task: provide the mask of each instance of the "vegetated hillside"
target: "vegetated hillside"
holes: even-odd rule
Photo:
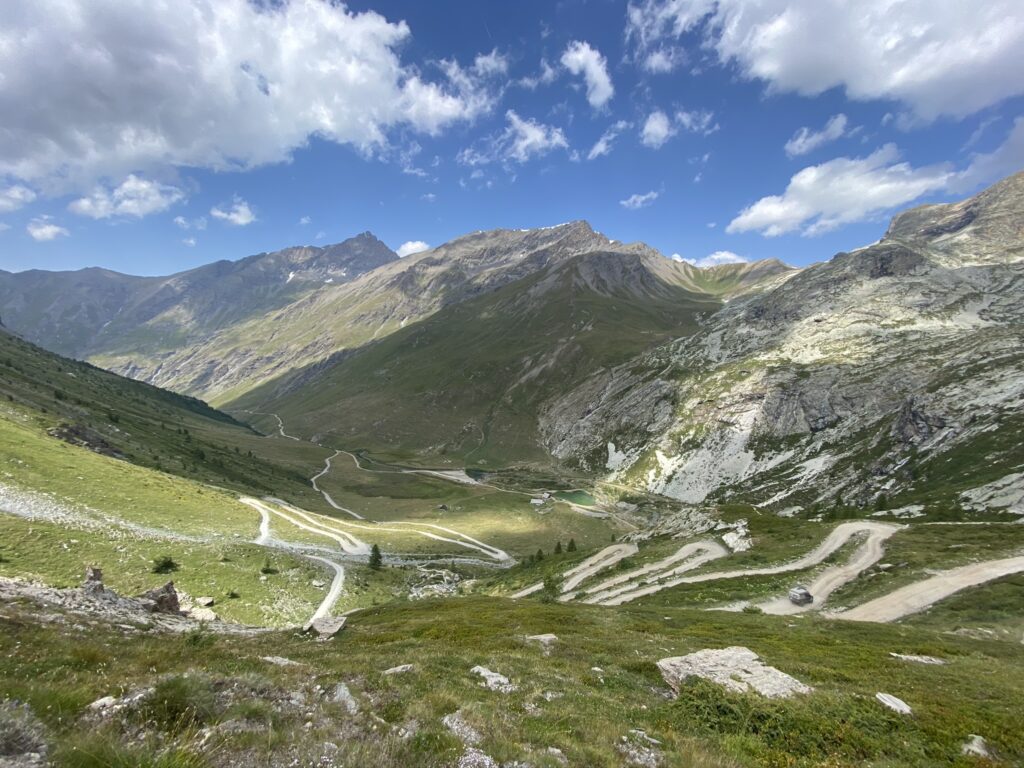
[[[202,402],[113,374],[89,364],[62,358],[17,337],[0,326],[0,419],[20,424],[29,423],[49,433],[47,439],[79,445],[100,454],[177,475],[251,492],[287,492],[301,496],[307,492],[305,476],[272,456],[259,435],[246,426]],[[61,472],[60,466],[43,471]]]
[[[807,508],[826,503],[885,506],[937,501],[970,510],[975,505],[1021,510],[1024,504],[1024,451],[1020,442],[1024,421],[1024,175],[1020,173],[959,204],[925,206],[897,216],[881,242],[809,268],[767,291],[738,299],[707,319],[701,331],[595,377],[552,403],[541,419],[546,444],[554,455],[596,472],[610,471],[617,480],[692,503],[728,499]]]
[[[304,246],[255,255],[238,261],[221,261],[167,277],[136,277],[94,268],[71,272],[49,272],[34,270],[18,273],[0,272],[0,316],[8,327],[49,350],[78,359],[88,359],[138,379],[152,380],[164,358],[204,339],[216,331],[291,303],[309,292],[349,281],[398,257],[369,232],[337,244],[325,247]]]
[[[0,723],[61,766],[177,766],[207,768],[238,766],[372,766],[383,768],[515,765],[614,768],[630,765],[693,768],[852,766],[944,766],[1019,765],[1024,753],[1019,714],[1024,704],[1024,652],[1019,645],[909,627],[803,620],[795,631],[793,618],[667,608],[618,610],[478,598],[393,603],[353,614],[343,634],[324,644],[290,631],[223,637],[202,630],[181,635],[129,630],[27,601],[0,603],[0,698],[24,703],[0,705]],[[655,665],[664,658],[731,646],[747,646],[766,663],[814,689],[787,699],[770,698],[693,678],[673,693]],[[507,691],[485,689],[474,669],[478,664],[509,678]],[[874,698],[879,691],[901,698],[912,708],[912,717],[895,713]],[[993,761],[961,754],[973,734],[983,737]],[[930,654],[946,663],[922,665],[893,654]],[[549,649],[525,637],[548,633],[558,636]],[[100,713],[89,705],[107,695],[117,702]]]
[[[625,362],[649,347],[696,331],[699,318],[716,312],[723,304],[716,295],[695,290],[695,278],[706,273],[641,247],[626,252],[602,250],[554,260],[541,270],[472,299],[447,306],[431,316],[331,362],[258,388],[227,407],[279,413],[295,432],[324,441],[398,455],[447,456],[487,467],[514,461],[549,461],[537,435],[537,413],[544,403],[570,389],[596,370]],[[720,291],[751,289],[753,283],[784,279],[794,271],[776,262],[755,273],[737,270],[706,280]]]
[[[282,307],[225,328],[202,342],[185,347],[163,359],[159,369],[146,378],[158,385],[201,396],[218,405],[231,401],[260,384],[324,360],[341,351],[354,349],[383,338],[445,307],[487,292],[543,268],[548,263],[601,247],[610,247],[610,242],[581,221],[542,230],[478,232],[435,248],[385,265],[348,284],[323,286]],[[98,363],[117,367],[119,362],[100,358]]]

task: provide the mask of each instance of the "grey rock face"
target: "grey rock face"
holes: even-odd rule
[[[880,492],[894,493],[915,480],[907,461],[962,450],[982,434],[1009,435],[1024,401],[1024,197],[1024,174],[1018,174],[962,204],[918,208],[897,216],[883,241],[793,274],[760,293],[738,297],[708,318],[698,334],[668,344],[616,369],[600,373],[548,406],[542,417],[542,434],[551,453],[587,469],[609,471],[614,479],[695,504],[727,492],[757,503],[779,503],[798,492],[822,502],[848,486],[865,504]],[[1012,465],[1009,444],[989,460]]]

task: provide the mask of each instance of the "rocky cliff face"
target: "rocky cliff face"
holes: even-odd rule
[[[549,405],[542,417],[542,432],[552,454],[624,481],[689,502],[738,497],[768,505],[812,504],[842,496],[844,503],[863,503],[935,489],[948,503],[959,503],[970,487],[1011,474],[1024,460],[1017,436],[1024,391],[1024,176],[1020,174],[961,204],[922,207],[897,216],[881,242],[804,270],[769,290],[730,302],[723,310],[707,318],[700,333],[652,351],[639,361],[597,376]]]

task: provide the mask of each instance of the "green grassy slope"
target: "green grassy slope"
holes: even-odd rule
[[[537,440],[537,412],[544,401],[577,383],[598,368],[620,364],[650,346],[695,331],[698,315],[716,311],[722,303],[711,295],[692,292],[652,269],[650,260],[621,254],[593,254],[560,263],[486,295],[443,309],[431,317],[338,360],[326,369],[309,371],[257,389],[226,407],[233,411],[250,408],[279,413],[297,434],[327,442],[385,452],[395,458],[429,457],[486,467],[517,461],[547,462],[547,456]]]
[[[248,638],[170,637],[100,627],[79,628],[74,621],[39,626],[28,605],[0,605],[0,696],[25,701],[42,721],[41,734],[60,768],[107,765],[219,766],[232,764],[417,766],[431,768],[456,765],[465,748],[440,720],[455,712],[481,735],[480,749],[502,763],[521,761],[542,768],[563,764],[548,749],[559,749],[570,766],[609,768],[626,764],[619,748],[636,728],[659,742],[660,764],[666,768],[765,766],[948,766],[1017,765],[1024,757],[1018,714],[1024,707],[1024,650],[1013,644],[970,639],[920,629],[807,620],[794,632],[791,618],[660,609],[608,610],[475,598],[387,606],[353,615],[345,632],[327,645],[283,632]],[[660,658],[729,645],[749,646],[768,663],[814,687],[814,693],[783,701],[732,693],[705,682],[691,682],[673,700],[654,665]],[[159,685],[146,704],[102,719],[88,713],[88,704],[103,696],[130,693]],[[478,663],[510,677],[518,690],[505,694],[485,690],[469,669]],[[989,763],[960,755],[969,734],[983,735],[1002,762]],[[900,697],[912,707],[914,716],[904,717],[885,709],[873,698],[880,690]],[[890,657],[890,652],[936,655],[949,661],[944,667],[913,664]],[[337,684],[345,683],[360,707],[354,714],[331,698]],[[548,656],[524,637],[552,631],[560,638]],[[261,659],[271,654],[303,665],[280,668]],[[383,669],[412,662],[411,672],[385,677]]]
[[[326,452],[313,446],[290,446],[292,456],[248,427],[200,401],[108,373],[89,364],[58,357],[8,333],[0,331],[0,403],[9,421],[12,417],[55,435],[52,440],[67,439],[100,453],[120,457],[131,463],[195,480],[252,493],[287,494],[298,501],[318,498],[306,481],[314,467],[321,463]]]

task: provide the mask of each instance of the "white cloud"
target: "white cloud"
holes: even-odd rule
[[[917,119],[930,120],[943,115],[963,117],[1024,91],[1024,5],[1017,0],[989,0],[978,5],[957,0],[860,0],[851,3],[846,0],[639,0],[628,7],[626,37],[639,60],[667,44],[677,44],[685,32],[703,31],[705,46],[714,50],[721,63],[735,63],[746,78],[764,80],[772,91],[817,95],[834,87],[842,87],[849,98],[857,100],[895,100],[905,104]]]
[[[52,217],[47,215],[42,215],[30,220],[26,227],[27,233],[35,240],[40,242],[47,241],[51,241],[59,237],[70,235],[69,231],[65,228],[52,223]]]
[[[508,70],[508,58],[494,49],[488,54],[480,54],[476,57],[472,68],[475,74],[483,76],[494,76],[507,74]]]
[[[677,253],[672,255],[671,259],[678,262],[686,263],[699,268],[705,268],[734,263],[749,263],[747,259],[733,252],[725,250],[716,251],[701,259],[696,259],[684,257]]]
[[[421,194],[420,199],[426,202],[431,203],[436,202],[438,196],[434,193],[426,193],[422,195]]]
[[[631,127],[631,124],[624,120],[620,120],[615,123],[606,130],[589,151],[586,159],[591,160],[610,154],[614,142],[623,131]]]
[[[386,145],[389,131],[398,126],[433,135],[457,121],[468,121],[491,108],[507,65],[497,52],[479,56],[468,68],[446,60],[434,80],[415,66],[403,63],[398,53],[412,36],[405,22],[392,23],[376,12],[352,12],[340,3],[323,0],[284,0],[272,3],[247,0],[180,0],[173,2],[70,0],[36,0],[0,8],[3,43],[0,47],[0,112],[4,117],[4,139],[0,144],[0,175],[37,183],[49,192],[91,185],[101,178],[117,178],[175,165],[230,170],[283,161],[313,136],[372,152]]]
[[[644,145],[655,149],[659,148],[676,133],[676,129],[668,117],[664,112],[658,110],[651,113],[646,120],[641,131],[641,140]]]
[[[634,210],[649,206],[659,197],[659,193],[653,190],[644,194],[634,194],[624,200],[620,200],[620,205],[627,209]]]
[[[641,131],[641,141],[646,146],[656,149],[661,147],[681,129],[687,132],[708,135],[718,130],[720,126],[714,119],[714,113],[706,110],[678,110],[671,119],[663,110],[656,110],[647,117]]]
[[[177,187],[160,183],[130,174],[117,188],[109,189],[98,185],[89,196],[77,199],[71,202],[68,207],[74,213],[96,219],[102,219],[114,216],[133,216],[137,218],[163,211],[185,198],[184,192]]]
[[[689,111],[681,110],[676,112],[675,118],[678,125],[688,132],[705,134],[706,136],[720,129],[718,123],[714,122],[714,113],[704,110],[699,110]]]
[[[309,225],[312,221],[311,217],[307,215],[300,217],[299,222],[298,222],[300,226],[304,226]]]
[[[785,151],[788,156],[793,157],[807,154],[821,146],[844,136],[846,132],[847,117],[841,113],[830,118],[823,129],[817,132],[807,127],[801,127],[785,145]]]
[[[210,210],[210,215],[235,226],[245,226],[252,223],[257,220],[255,215],[247,202],[236,195],[230,208],[215,207]]]
[[[187,230],[192,229],[201,230],[205,230],[207,226],[207,220],[205,217],[201,217],[191,220],[187,219],[183,216],[179,215],[173,219],[173,223],[182,229]]]
[[[36,194],[33,190],[21,185],[14,185],[0,190],[0,213],[5,213],[14,211],[32,202],[36,199]]]
[[[9,230],[11,228],[10,225],[4,222],[0,222],[0,232]]]
[[[193,237],[187,237],[182,240],[182,244],[188,247],[195,247],[197,240]]]
[[[806,167],[793,176],[783,194],[763,197],[739,213],[726,228],[728,232],[758,231],[770,237],[796,231],[812,236],[904,206],[927,194],[938,193],[963,194],[1024,168],[1024,117],[1017,118],[1003,143],[992,152],[972,155],[969,165],[958,171],[949,163],[915,168],[908,163],[899,161],[899,152],[895,145],[887,144],[865,158],[840,157],[818,165]]]
[[[614,88],[608,73],[606,59],[598,50],[591,47],[587,42],[579,41],[574,41],[568,45],[561,58],[562,65],[573,75],[583,75],[586,85],[588,102],[594,109],[601,109],[614,95]]]
[[[783,194],[764,197],[742,211],[728,225],[727,232],[759,231],[769,237],[799,230],[805,235],[814,235],[834,229],[844,224],[863,220],[883,211],[906,204],[926,194],[945,189],[954,174],[947,164],[916,168],[905,162],[898,162],[899,153],[895,145],[887,144],[867,157],[861,158],[840,157],[818,165],[806,167],[793,176]]]
[[[519,85],[530,90],[534,90],[541,85],[547,85],[552,83],[557,78],[558,74],[557,70],[548,63],[547,59],[542,59],[540,65],[540,70],[537,75],[524,77],[517,81]]]
[[[563,131],[559,128],[539,123],[532,119],[523,119],[513,110],[506,111],[507,128],[502,133],[487,140],[481,148],[468,148],[461,151],[458,156],[458,161],[464,165],[475,166],[483,165],[497,161],[524,163],[534,157],[539,157],[559,148],[568,148],[568,143]]]
[[[665,46],[648,52],[642,60],[642,68],[654,74],[665,74],[670,72],[685,63],[687,59],[685,51],[681,47]]]
[[[425,241],[408,241],[399,246],[399,247],[396,251],[397,255],[402,258],[407,256],[425,251],[430,249],[430,247]]]
[[[315,238],[317,240],[322,240],[322,239],[326,238],[326,232],[321,230],[316,233]]]

